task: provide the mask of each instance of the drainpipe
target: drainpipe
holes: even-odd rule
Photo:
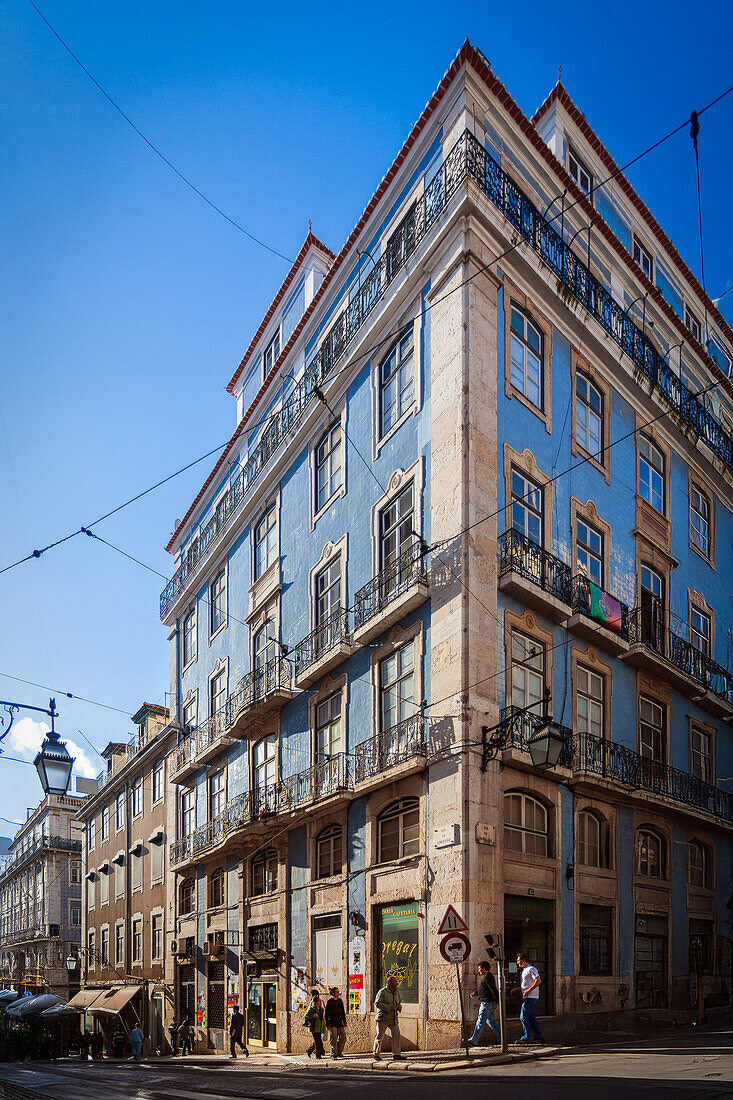
[[[127,778],[124,783],[125,809],[125,836],[126,840],[124,865],[125,869],[125,921],[126,925],[125,938],[125,974],[131,974],[131,939],[132,935],[131,918],[132,903],[131,894],[131,876],[130,859],[131,837],[131,818],[130,785]]]
[[[466,257],[463,264],[463,332],[461,362],[463,405],[461,423],[461,527],[465,533],[469,523],[469,502],[468,497],[469,471],[469,437],[470,391],[469,387],[470,309],[469,261]],[[461,682],[462,713],[461,717],[463,745],[469,741],[468,718],[469,662],[469,566],[468,537],[464,535],[461,550],[462,599]],[[469,903],[467,888],[469,869],[468,831],[469,799],[469,773],[468,756],[465,756],[461,770],[462,805],[461,812],[461,835],[463,882],[462,887],[464,907]],[[469,239],[464,229],[464,257],[468,251]]]

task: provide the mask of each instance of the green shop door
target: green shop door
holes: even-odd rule
[[[515,960],[517,952],[522,951],[539,972],[542,980],[536,1010],[538,1015],[554,1015],[554,903],[549,900],[528,897],[505,895],[505,957],[509,971],[507,984],[510,988],[519,984],[519,976],[516,972]],[[519,1011],[522,999],[515,999],[508,1002],[508,1012]]]

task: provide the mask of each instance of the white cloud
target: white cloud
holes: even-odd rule
[[[39,750],[42,742],[50,727],[48,723],[25,717],[15,721],[6,742],[9,748],[24,759],[32,761]],[[62,738],[66,744],[68,752],[75,760],[71,784],[73,790],[74,776],[93,777],[97,775],[101,767],[95,767],[86,750],[73,740]]]

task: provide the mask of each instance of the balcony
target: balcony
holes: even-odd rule
[[[253,670],[241,679],[227,700],[225,707],[225,723],[230,737],[240,736],[243,732],[255,735],[258,731],[257,724],[272,711],[282,706],[291,700],[294,694],[294,690],[291,685],[291,663],[283,657],[275,657],[262,667]]]
[[[195,762],[198,767],[208,762],[233,743],[233,738],[227,735],[225,721],[227,708],[223,707],[219,712],[211,717],[195,730],[193,750]]]
[[[289,808],[300,808],[312,803],[334,798],[349,792],[351,788],[351,778],[348,755],[340,753],[321,761],[308,769],[282,781],[278,801],[278,812],[282,813]]]
[[[547,617],[557,622],[565,622],[568,618],[572,595],[571,571],[569,566],[517,531],[508,529],[499,539],[499,589],[526,604],[533,607]]]
[[[632,665],[644,668],[649,672],[671,683],[683,694],[697,702],[717,717],[728,718],[733,716],[733,675],[695,646],[685,636],[688,630],[687,624],[675,616],[660,612],[650,606],[633,609],[629,617],[629,648],[624,658]]]
[[[298,689],[310,686],[350,655],[353,649],[348,629],[348,611],[339,610],[330,616],[295,647],[293,654],[295,665],[295,679]]]
[[[517,766],[523,770],[536,771],[529,758],[529,742],[546,722],[544,715],[544,704],[539,701],[536,713],[512,706],[502,708],[500,715],[500,724],[505,746],[502,751],[502,764]],[[552,719],[553,723],[565,737],[565,745],[561,751],[557,767],[568,769],[572,763],[572,730],[557,723]],[[490,746],[484,743],[484,767],[490,756]]]
[[[351,764],[353,780],[355,787],[378,783],[386,783],[397,777],[393,772],[397,772],[400,777],[424,769],[428,746],[427,719],[419,712],[402,722],[357,745],[354,750]]]
[[[687,807],[697,812],[717,817],[733,823],[733,796],[697,777],[661,762],[644,757],[620,744],[587,734],[580,734],[573,739],[573,771],[577,786],[597,787],[599,782],[617,784],[622,788],[636,792],[644,792],[656,796],[664,803],[673,802],[681,807]]]
[[[6,860],[0,878],[0,883],[5,882],[39,854],[44,851],[54,850],[75,853],[81,852],[82,848],[81,840],[43,834],[38,836],[23,840],[18,848],[13,851]],[[80,800],[78,805],[82,804]]]
[[[184,783],[199,767],[195,757],[195,735],[187,734],[173,751],[171,759],[171,781],[175,783]]]
[[[356,593],[354,603],[354,645],[364,645],[385,631],[428,598],[428,577],[424,550],[420,542],[415,542]]]
[[[629,626],[629,611],[626,605],[601,589],[585,575],[576,575],[572,580],[572,614],[567,622],[567,627],[577,635],[585,638],[614,655],[618,655],[628,650]]]

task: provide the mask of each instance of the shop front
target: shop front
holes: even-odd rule
[[[666,917],[660,916],[637,915],[635,923],[634,970],[635,1004],[637,1008],[647,1009],[654,1008],[666,1008],[668,1004],[667,973],[668,941],[668,922]]]
[[[531,897],[505,895],[504,904],[505,928],[505,955],[508,966],[508,984],[510,988],[518,984],[518,976],[515,959],[518,952],[524,953],[532,965],[536,967],[541,977],[540,994],[536,1009],[539,1015],[554,1015],[554,901]]]

